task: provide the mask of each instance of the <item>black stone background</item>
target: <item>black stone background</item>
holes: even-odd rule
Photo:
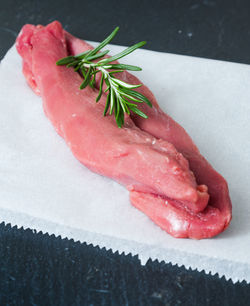
[[[149,261],[145,266],[141,266],[137,257],[122,255],[77,242],[28,230],[18,229],[2,222],[0,226],[0,305],[250,305],[250,286],[244,282],[235,284],[215,276],[207,275],[203,272],[192,271],[184,268],[162,263]],[[56,19],[62,22],[66,29],[76,35],[85,39],[100,41],[118,24],[121,28],[113,43],[124,45],[130,45],[141,40],[148,40],[147,49],[250,64],[250,2],[229,0],[220,1],[210,0],[140,1],[134,0],[114,1],[99,1],[95,0],[69,1],[48,0],[42,1],[16,1],[0,0],[0,60],[14,41],[16,36],[24,23],[45,24]]]

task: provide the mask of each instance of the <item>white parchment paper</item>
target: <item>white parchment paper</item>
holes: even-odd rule
[[[13,46],[0,65],[0,220],[13,225],[28,227],[64,237],[71,238],[121,252],[137,254],[143,264],[150,258],[185,266],[231,278],[233,282],[245,280],[250,283],[250,131],[250,67],[245,65],[142,50],[138,50],[122,61],[141,66],[144,70],[137,74],[145,84],[149,84],[162,108],[177,120],[190,134],[204,155],[212,164],[228,180],[233,207],[233,220],[227,231],[212,239],[199,241],[184,239],[174,239],[158,227],[142,213],[131,206],[126,189],[115,182],[91,172],[78,162],[73,156],[61,137],[57,135],[52,126],[43,113],[41,99],[35,95],[27,85],[21,71],[21,59]],[[121,51],[122,47],[110,45],[109,49],[114,52]]]

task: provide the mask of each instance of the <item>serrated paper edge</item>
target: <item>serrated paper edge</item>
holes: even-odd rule
[[[203,272],[208,275],[216,276],[217,274],[219,278],[224,278],[228,281],[232,281],[234,284],[243,282],[250,283],[249,268],[248,264],[245,264],[203,256],[199,256],[195,254],[188,253],[172,249],[163,249],[156,246],[144,244],[133,241],[92,232],[63,225],[46,220],[31,216],[27,214],[0,208],[1,219],[6,225],[9,224],[13,227],[34,230],[43,234],[53,235],[62,239],[72,240],[75,242],[85,243],[101,249],[105,248],[106,251],[118,252],[119,255],[126,255],[137,256],[142,265],[146,265],[149,260],[153,261],[164,262],[165,264],[170,263],[179,267],[184,267],[188,270]],[[216,268],[216,272],[212,266],[215,261],[217,265],[221,262],[222,270],[229,265],[234,266],[234,273],[224,274]],[[198,259],[197,262],[202,258],[203,268],[201,265],[193,266],[188,263],[190,257]],[[241,266],[241,271],[245,271],[245,275],[237,276],[242,272],[239,272],[239,266]],[[249,269],[243,269],[245,265]],[[24,220],[20,224],[20,219]],[[158,254],[164,254],[164,259],[163,256]],[[120,246],[122,241],[122,249]],[[182,258],[182,260],[178,260],[178,258]]]

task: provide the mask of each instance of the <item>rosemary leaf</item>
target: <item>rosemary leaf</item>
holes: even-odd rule
[[[146,119],[148,118],[148,116],[140,110],[136,107],[138,106],[134,107],[136,106],[130,106],[130,108],[133,112],[142,117]]]
[[[140,42],[132,46],[127,48],[123,51],[114,56],[112,56],[106,59],[103,59],[101,62],[104,64],[106,64],[117,60],[131,53],[136,50],[136,49],[141,47],[145,45],[146,43],[147,42],[144,41]]]
[[[56,62],[56,65],[67,65],[71,63],[75,60],[74,56],[67,56],[69,57],[65,57],[61,59]]]
[[[96,73],[92,73],[92,78],[89,84],[93,89],[95,85],[95,79]]]
[[[141,84],[135,85],[129,84],[125,82],[118,79],[114,79],[114,82],[123,87],[130,89],[138,88],[139,87],[143,85]]]
[[[76,60],[74,61],[70,62],[72,63],[67,64],[68,69],[69,67],[73,67],[78,64],[78,61]]]
[[[107,96],[106,103],[104,111],[103,116],[106,116],[106,114],[108,110],[110,103],[110,91]]]
[[[131,95],[128,94],[123,91],[119,91],[122,96],[127,98],[135,102],[142,103],[144,102],[142,101],[138,99],[137,99]]]
[[[74,55],[75,59],[80,60],[84,59],[90,52],[92,50],[88,50],[86,51],[75,56]]]
[[[141,100],[147,104],[151,107],[152,107],[152,105],[150,101],[149,101],[147,97],[146,97],[142,94],[136,91],[131,90],[129,89],[125,89],[124,87],[123,92]]]
[[[89,55],[85,57],[87,59],[85,60],[91,61],[95,59],[97,59],[106,55],[109,51],[110,50],[106,50],[106,51],[101,52],[94,55],[90,56]]]
[[[80,89],[84,89],[89,83],[90,81],[90,77],[91,69],[88,69],[86,76],[83,82],[80,86]]]
[[[102,88],[103,86],[104,74],[102,73],[100,84],[99,93],[96,99],[96,101],[97,103],[100,99],[102,95],[103,89]]]
[[[111,96],[110,97],[110,110],[109,114],[112,115],[115,103],[116,103],[115,99],[115,95],[114,90],[111,86],[110,92]]]
[[[114,71],[109,71],[110,76],[111,75],[117,73],[124,72],[124,70],[112,70]]]
[[[116,101],[117,105],[116,110],[116,116],[115,114],[116,119],[116,121],[120,114],[120,102],[118,98]]]
[[[143,70],[139,67],[131,65],[121,64],[112,64],[109,69],[120,69],[134,71],[140,71]]]
[[[118,31],[119,29],[119,27],[116,27],[112,33],[98,45],[95,49],[91,50],[88,56],[91,56],[97,53],[98,52],[112,40]]]
[[[109,111],[110,115],[114,114],[117,125],[120,129],[124,124],[124,117],[126,112],[129,116],[132,112],[146,119],[147,115],[141,111],[136,103],[142,103],[144,102],[152,108],[152,105],[148,98],[133,89],[135,89],[143,85],[139,84],[130,84],[121,80],[116,78],[114,74],[128,70],[135,71],[139,71],[142,69],[138,66],[123,64],[113,64],[111,63],[129,54],[138,48],[143,46],[146,42],[142,41],[124,50],[116,55],[106,58],[102,58],[109,52],[108,50],[102,51],[100,50],[104,47],[113,39],[119,29],[117,26],[112,33],[95,48],[84,52],[75,56],[69,56],[61,59],[56,62],[57,65],[64,65],[67,67],[73,67],[76,72],[80,72],[84,79],[79,89],[84,89],[88,85],[93,88],[96,86],[96,74],[101,72],[101,77],[98,95],[96,98],[96,103],[100,100],[103,94],[107,92],[106,98],[106,102],[103,114],[105,117]],[[107,86],[105,90],[103,89],[104,81]]]

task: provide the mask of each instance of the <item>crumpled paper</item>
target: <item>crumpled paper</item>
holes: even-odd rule
[[[130,205],[127,189],[109,179],[98,175],[88,170],[75,159],[62,138],[57,135],[52,126],[43,113],[41,98],[35,95],[26,83],[21,71],[21,59],[13,46],[0,64],[0,220],[11,224],[78,240],[121,252],[137,254],[143,264],[150,258],[185,266],[226,277],[234,282],[245,280],[250,283],[250,170],[250,70],[248,65],[231,63],[143,50],[137,50],[121,62],[142,66],[143,70],[137,74],[145,84],[150,85],[161,107],[186,129],[205,156],[212,164],[228,181],[233,205],[233,219],[229,228],[217,237],[199,241],[173,238],[157,226],[145,215]],[[110,45],[111,53],[119,52],[123,47]]]

